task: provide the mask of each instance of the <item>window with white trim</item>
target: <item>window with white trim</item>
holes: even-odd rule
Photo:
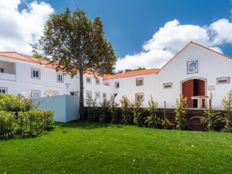
[[[115,88],[119,88],[120,87],[120,83],[119,82],[115,82]]]
[[[64,83],[64,74],[62,73],[58,73],[57,76],[57,82],[62,83]]]
[[[96,77],[95,80],[95,82],[98,86],[100,83],[100,78]]]
[[[92,97],[92,91],[88,91],[90,90],[86,91],[86,97],[87,99],[91,99]]]
[[[105,93],[103,93],[103,99],[107,99],[107,94]]]
[[[165,89],[172,88],[173,84],[174,83],[163,83],[163,88]]]
[[[6,94],[8,92],[8,88],[2,87],[0,87],[0,94]]]
[[[97,91],[95,93],[95,99],[100,99],[100,93],[101,92]]]
[[[230,84],[230,77],[220,77],[216,79],[218,85],[219,84]]]
[[[144,79],[142,78],[136,78],[136,86],[143,86],[144,82]]]
[[[37,98],[41,97],[41,91],[39,90],[31,90],[31,98]]]
[[[136,93],[135,96],[135,100],[144,101],[144,93]]]
[[[92,82],[91,77],[86,77],[86,82],[89,84],[91,84],[91,80]]]
[[[41,77],[41,71],[38,69],[32,68],[31,71],[31,78],[36,79],[40,79]]]

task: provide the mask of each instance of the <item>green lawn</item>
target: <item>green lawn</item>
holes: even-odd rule
[[[117,173],[121,174],[126,173],[168,173],[175,173],[179,174],[184,173],[221,173],[232,173],[232,134],[213,132],[195,132],[171,130],[164,130],[141,128],[131,126],[91,123],[79,123],[73,123],[56,125],[54,130],[35,138],[26,138],[28,139],[17,138],[9,140],[0,140],[0,174],[4,173],[9,174],[17,173],[21,174],[26,173],[36,173],[41,174],[76,173],[85,174],[83,173],[104,174]]]

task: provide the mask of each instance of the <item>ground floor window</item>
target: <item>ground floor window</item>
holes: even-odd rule
[[[79,92],[77,91],[72,91],[71,90],[70,95],[75,96],[79,96]]]
[[[100,92],[98,91],[96,92],[95,93],[95,99],[100,99]]]
[[[135,100],[145,101],[144,100],[144,93],[136,93],[135,96]]]
[[[0,94],[6,94],[8,90],[8,89],[4,87],[0,87]]]
[[[107,99],[107,94],[105,93],[103,93],[103,99]]]
[[[86,91],[86,97],[87,99],[91,99],[92,97],[92,91]]]
[[[31,98],[37,98],[41,97],[41,91],[39,90],[32,90],[31,93]]]

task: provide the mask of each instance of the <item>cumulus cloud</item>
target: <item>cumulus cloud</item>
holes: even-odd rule
[[[19,6],[23,3],[21,0],[9,0],[5,1],[1,0],[0,3],[0,50],[2,51],[6,50],[9,51],[17,51],[29,54],[31,53],[32,49],[30,45],[31,44],[35,43],[42,34],[44,23],[53,12],[54,14],[54,9],[48,4],[44,2],[40,2],[34,1],[28,4],[26,4],[26,8],[19,10]]]
[[[194,41],[207,46],[219,52],[223,52],[222,51],[219,46],[226,43],[232,44],[232,23],[226,19],[222,19],[218,20],[211,24],[207,26],[203,26],[187,24],[181,24],[178,20],[174,19],[174,20],[168,22],[156,32],[154,34],[151,39],[145,42],[142,46],[142,51],[133,55],[126,55],[125,57],[121,58],[117,61],[116,70],[133,69],[139,67],[144,67],[149,68],[153,67],[160,68],[172,57],[182,48],[191,41]]]

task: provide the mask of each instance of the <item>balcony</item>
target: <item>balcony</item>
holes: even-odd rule
[[[8,62],[2,61],[0,61],[0,80],[4,80],[15,81],[16,79],[16,67],[15,63]]]

